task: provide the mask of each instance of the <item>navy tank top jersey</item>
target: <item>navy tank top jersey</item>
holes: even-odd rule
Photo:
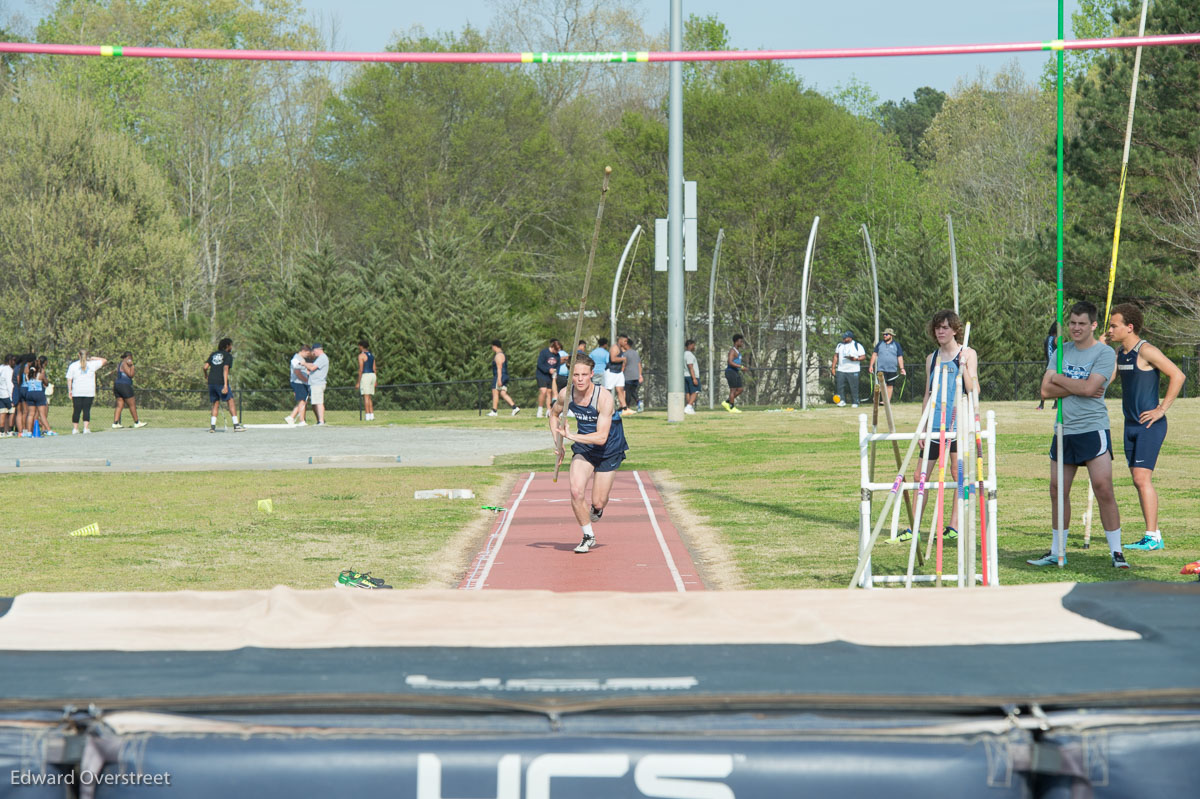
[[[596,458],[607,459],[629,449],[624,435],[619,409],[614,408],[607,441],[603,444],[583,444],[576,442],[572,444],[572,453]],[[593,385],[587,404],[581,405],[574,400],[574,389],[570,390],[572,397],[569,408],[576,418],[577,432],[584,435],[595,433],[597,429],[598,411],[597,407],[599,392],[605,389]]]
[[[131,377],[122,370],[119,364],[114,380],[114,385],[118,385],[125,384],[132,385],[133,381]]]
[[[622,373],[624,369],[624,362],[618,363],[613,363],[610,352],[609,362],[606,365],[606,371],[616,374]]]
[[[505,359],[501,369],[501,375],[499,383],[502,386],[506,386],[509,380],[507,364],[507,359]],[[497,368],[494,358],[491,367],[493,378],[493,386],[496,386],[496,378]]]
[[[935,371],[939,371],[942,365],[946,366],[946,430],[951,431],[956,431],[956,418],[955,414],[956,398],[956,380],[960,370],[960,359],[963,348],[961,346],[952,360],[942,361],[940,349],[933,351],[928,385],[932,388]],[[933,428],[935,432],[940,430],[942,415],[941,399],[942,391],[940,384],[937,392],[930,397],[933,407]]]
[[[1137,366],[1140,348],[1146,342],[1142,339],[1130,352],[1125,353],[1122,348],[1118,348],[1116,359],[1122,387],[1122,404],[1126,423],[1137,425],[1141,413],[1156,408],[1159,403],[1160,369],[1141,370]]]
[[[362,370],[364,374],[369,373],[375,373],[375,359],[373,353],[368,350],[366,353],[366,359],[363,365],[363,369]]]

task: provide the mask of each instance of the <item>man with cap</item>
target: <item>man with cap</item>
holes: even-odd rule
[[[314,359],[309,379],[310,400],[316,414],[318,427],[325,425],[325,415],[324,396],[329,368],[329,358],[324,352],[322,343],[315,343],[311,346]]]
[[[865,349],[855,340],[851,331],[844,331],[842,342],[837,345],[831,371],[835,380],[835,391],[841,398],[837,406],[844,407],[847,394],[852,398],[852,407],[859,407],[859,385],[862,360],[866,359]]]
[[[893,328],[887,328],[883,332],[881,341],[876,344],[869,363],[868,372],[873,375],[877,369],[884,375],[888,401],[892,400],[894,383],[898,380],[901,375],[906,375],[903,347],[894,338],[894,332]]]

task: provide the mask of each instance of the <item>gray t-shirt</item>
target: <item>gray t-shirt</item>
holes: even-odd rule
[[[692,373],[688,368],[689,365],[694,368],[695,374],[695,379],[699,380],[700,372],[697,359],[695,353],[689,350],[684,350],[684,373],[685,377],[692,377]]]
[[[874,349],[877,354],[876,367],[877,371],[893,373],[899,371],[899,358],[904,356],[903,350],[899,343],[893,338],[892,342],[879,341]]]
[[[625,360],[624,368],[623,372],[626,382],[640,380],[640,356],[636,349],[630,348],[623,353]]]
[[[323,353],[314,359],[314,364],[317,368],[309,374],[309,385],[320,385],[326,383],[329,369],[329,358]]]
[[[1112,348],[1098,342],[1083,350],[1078,350],[1072,342],[1066,341],[1063,346],[1063,373],[1067,378],[1085,380],[1094,374],[1102,375],[1106,390],[1116,367],[1116,354]],[[1087,397],[1070,395],[1061,399],[1063,415],[1064,434],[1071,435],[1110,429],[1110,421],[1103,397]]]

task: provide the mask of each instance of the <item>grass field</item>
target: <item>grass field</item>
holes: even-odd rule
[[[8,510],[0,530],[0,596],[35,590],[148,590],[261,588],[282,584],[306,589],[329,586],[341,568],[352,566],[382,575],[398,587],[451,583],[491,521],[483,504],[495,504],[506,481],[523,471],[548,469],[553,463],[548,452],[502,457],[491,467],[361,469],[304,471],[0,475]],[[750,409],[742,415],[703,411],[680,425],[665,425],[665,413],[653,412],[626,420],[631,452],[625,468],[666,472],[681,487],[678,500],[725,541],[744,584],[754,588],[840,588],[848,585],[856,561],[858,500],[857,411],[824,407],[803,414]],[[1200,490],[1192,472],[1200,463],[1200,400],[1181,400],[1170,413],[1171,429],[1156,474],[1166,551],[1127,554],[1134,568],[1124,573],[1112,569],[1097,513],[1092,550],[1081,550],[1082,524],[1073,525],[1068,568],[1037,570],[1024,564],[1025,558],[1045,552],[1049,543],[1048,445],[1054,416],[1027,403],[994,404],[999,432],[999,558],[1003,583],[1145,579],[1181,582],[1180,565],[1200,557]],[[535,430],[543,422],[528,415],[482,418],[473,412],[380,413],[375,423]],[[1126,542],[1140,538],[1144,521],[1117,442],[1116,485]],[[440,487],[474,487],[479,501],[414,501],[413,490]],[[876,574],[902,572],[908,549],[880,542],[873,555]],[[894,478],[890,449],[880,449],[877,480]],[[916,423],[916,405],[898,407],[897,425],[908,430]],[[96,521],[100,536],[71,538],[68,532]],[[1086,500],[1086,486],[1078,480],[1074,492],[1076,521]],[[353,413],[330,415],[334,424],[359,425]],[[276,512],[266,515],[255,508],[260,498],[272,498]],[[1111,418],[1120,419],[1119,404],[1110,403]]]

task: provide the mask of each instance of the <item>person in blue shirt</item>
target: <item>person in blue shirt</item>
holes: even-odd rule
[[[1156,347],[1142,338],[1143,318],[1141,310],[1133,304],[1118,304],[1111,312],[1107,341],[1118,345],[1116,360],[1122,387],[1122,402],[1124,418],[1124,451],[1145,519],[1145,532],[1141,540],[1124,546],[1126,550],[1152,551],[1165,549],[1158,522],[1158,495],[1151,481],[1159,453],[1167,433],[1167,412],[1178,396],[1185,381],[1185,374]],[[1167,374],[1169,382],[1165,398],[1159,399],[1160,376]]]
[[[892,400],[894,384],[902,377],[907,375],[904,360],[904,351],[899,342],[895,340],[893,328],[887,328],[883,332],[881,341],[876,344],[869,363],[868,372],[873,375],[877,369],[884,376],[888,400]]]
[[[536,378],[538,389],[538,396],[537,417],[541,418],[549,413],[557,371],[560,347],[558,341],[552,338],[548,341],[548,346],[542,349],[538,355],[536,367]]]
[[[603,375],[607,368],[609,360],[609,340],[605,337],[600,337],[597,342],[597,347],[590,352],[589,357],[593,363],[593,383],[602,384],[603,380]]]
[[[582,540],[574,551],[583,555],[596,546],[596,540],[592,525],[601,519],[609,498],[619,465],[625,459],[628,446],[624,435],[620,412],[616,409],[612,392],[594,383],[591,377],[596,364],[589,357],[578,360],[572,368],[571,383],[559,393],[559,402],[552,406],[549,424],[556,453],[561,460],[564,454],[564,440],[572,442],[572,457],[569,470],[572,508],[582,532]],[[576,420],[576,431],[572,434],[566,421],[564,408],[569,408]],[[592,483],[591,498],[586,497],[588,482]]]

